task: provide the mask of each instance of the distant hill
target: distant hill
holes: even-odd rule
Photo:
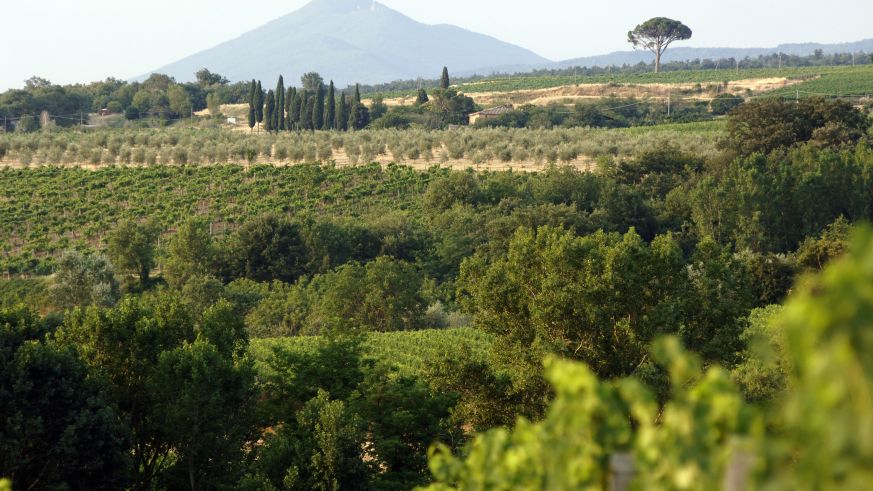
[[[303,72],[317,71],[341,87],[357,82],[370,84],[419,78],[432,79],[438,76],[443,66],[448,66],[453,75],[462,76],[528,72],[535,69],[632,65],[653,60],[653,55],[646,51],[621,51],[603,55],[554,62],[523,48],[451,25],[425,25],[372,0],[313,0],[302,8],[231,40],[150,72],[166,73],[180,81],[192,81],[196,71],[205,67],[234,81],[256,78],[269,83],[282,74],[290,84],[296,84]],[[792,55],[810,55],[820,48],[824,53],[873,52],[873,38],[859,42],[836,44],[801,43],[780,45],[772,48],[713,48],[673,47],[664,54],[664,62],[699,59],[745,58],[781,52]]]
[[[813,54],[816,50],[821,49],[824,54],[845,53],[873,53],[873,38],[861,41],[848,43],[826,44],[806,43],[782,44],[778,46],[769,48],[714,48],[674,47],[666,51],[662,59],[664,62],[700,59],[756,58],[761,55],[780,53],[790,55],[805,56]],[[595,56],[572,59],[532,68],[563,68],[577,66],[583,67],[632,65],[641,62],[649,63],[653,61],[654,55],[647,51],[634,51],[630,50]]]
[[[494,38],[448,25],[424,25],[377,2],[364,0],[314,0],[302,8],[229,41],[153,71],[170,75],[181,81],[192,81],[195,71],[205,67],[234,81],[256,78],[269,82],[275,80],[281,73],[292,83],[296,83],[304,72],[317,71],[342,86],[351,83],[372,83],[420,77],[431,78],[438,76],[443,66],[448,66],[454,72],[473,72],[496,66],[522,68],[546,64],[550,61],[530,51]]]

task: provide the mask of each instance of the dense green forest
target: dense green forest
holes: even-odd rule
[[[601,489],[615,482],[615,458],[632,459],[636,486],[647,489],[714,489],[735,473],[752,489],[863,489],[870,477],[873,367],[868,356],[873,320],[873,233],[863,223],[873,219],[873,135],[868,111],[837,99],[751,100],[732,109],[724,123],[710,127],[706,153],[678,140],[601,152],[591,172],[556,164],[541,172],[418,170],[403,165],[403,149],[394,165],[202,165],[207,148],[178,159],[177,149],[202,147],[195,135],[166,130],[131,130],[77,135],[51,132],[7,137],[3,151],[49,154],[87,145],[114,160],[94,170],[50,165],[0,170],[0,233],[5,277],[0,286],[0,472],[17,489],[438,489]],[[472,128],[456,134],[473,141],[477,134],[573,140],[572,132]],[[164,151],[177,165],[115,166],[122,150]],[[274,152],[279,136],[258,137],[223,143],[245,149],[241,157]],[[315,133],[332,148],[330,132]],[[245,85],[243,97],[262,94]]]

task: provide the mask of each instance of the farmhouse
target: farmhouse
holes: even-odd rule
[[[472,125],[481,119],[482,120],[493,119],[514,110],[513,105],[508,104],[495,107],[478,112],[469,115],[469,124]]]

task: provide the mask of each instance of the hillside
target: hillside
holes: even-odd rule
[[[402,78],[433,77],[445,66],[460,71],[472,71],[494,65],[511,66],[540,65],[549,61],[532,52],[485,35],[474,33],[451,25],[424,25],[379,3],[365,0],[315,0],[302,8],[234,39],[153,71],[171,75],[180,81],[191,80],[198,69],[206,67],[235,81],[252,79],[273,80],[281,73],[289,80],[297,80],[304,72],[317,71],[331,77],[339,86],[357,82],[371,83]]]
[[[782,53],[787,55],[806,56],[814,54],[819,49],[824,54],[851,53],[868,53],[873,52],[873,38],[860,41],[845,43],[826,44],[814,43],[795,43],[781,44],[775,47],[751,48],[707,47],[694,47],[676,46],[665,52],[662,61],[667,62],[700,59],[710,59],[714,60],[733,58],[737,59],[754,58],[763,55]],[[552,64],[547,68],[563,68],[577,66],[581,67],[634,65],[641,62],[651,63],[655,56],[646,50],[627,50],[607,54],[566,60]]]

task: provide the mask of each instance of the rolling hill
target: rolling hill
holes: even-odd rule
[[[317,71],[331,78],[341,86],[354,82],[373,83],[403,78],[436,77],[444,65],[455,71],[476,71],[493,65],[507,68],[547,64],[548,60],[530,51],[491,37],[448,25],[428,25],[420,23],[377,2],[366,0],[314,0],[300,9],[229,41],[153,71],[170,75],[181,81],[192,80],[196,71],[204,67],[236,81],[251,79],[274,80],[282,73],[289,80],[296,81],[304,72]]]

